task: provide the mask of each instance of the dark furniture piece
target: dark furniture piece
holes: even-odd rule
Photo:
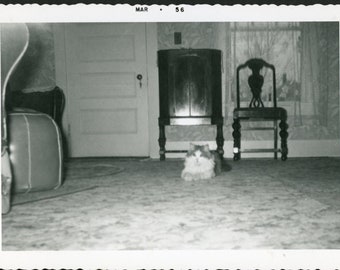
[[[65,96],[63,90],[56,86],[53,89],[45,91],[39,91],[26,93],[19,91],[8,91],[6,95],[6,110],[10,113],[16,114],[25,112],[29,113],[33,111],[42,113],[46,114],[52,118],[56,123],[59,127],[62,139],[63,153],[65,160],[68,156],[68,148],[66,136],[63,130],[62,121],[62,117],[65,106]]]
[[[217,125],[217,135],[216,140],[218,153],[223,157],[223,146],[224,142],[223,133],[222,101],[221,82],[221,51],[212,49],[171,49],[158,51],[159,83],[160,112],[159,121],[159,133],[160,159],[164,161],[166,152],[185,152],[187,151],[177,150],[169,151],[165,149],[166,140],[165,133],[165,125]]]
[[[52,89],[48,91],[24,93],[20,91],[9,91],[6,97],[6,111],[15,111],[19,108],[25,108],[48,114],[50,116],[55,120],[61,130],[62,128],[62,116],[65,105],[65,97],[63,91],[57,86]]]
[[[277,159],[277,153],[281,151],[281,159],[286,161],[288,152],[287,141],[288,136],[287,113],[284,108],[277,107],[276,92],[276,82],[275,67],[261,59],[254,58],[237,67],[237,96],[236,94],[237,102],[233,114],[233,122],[234,156],[234,160],[239,160],[241,157],[241,152],[245,153],[248,152],[274,152],[274,158]],[[241,149],[241,121],[272,121],[274,125],[271,127],[260,127],[248,128],[248,130],[274,130],[274,149]],[[262,88],[264,81],[264,77],[259,73],[264,68],[269,68],[272,72],[272,86],[273,92],[271,96],[272,107],[265,107],[261,97]],[[248,78],[248,83],[251,93],[251,100],[248,107],[241,107],[240,94],[240,71],[247,68],[251,69],[251,74]],[[277,124],[280,120],[280,125],[281,148],[278,148],[277,135],[278,131]]]

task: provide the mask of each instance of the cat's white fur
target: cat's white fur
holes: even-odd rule
[[[184,168],[181,174],[181,177],[186,181],[192,181],[208,179],[215,177],[215,173],[214,168],[215,164],[214,159],[208,159],[204,157],[201,155],[201,151],[196,151],[193,156],[186,157],[184,165]]]

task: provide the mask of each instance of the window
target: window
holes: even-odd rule
[[[234,22],[230,24],[231,36],[231,53],[230,53],[232,65],[231,66],[232,72],[235,73],[238,65],[243,63],[251,58],[261,58],[274,65],[276,69],[277,87],[277,96],[279,101],[294,101],[299,98],[301,77],[301,30],[298,22]],[[264,83],[263,92],[264,101],[270,99],[271,87],[271,82],[269,81]],[[248,98],[250,92],[246,89],[247,83],[246,81],[241,84],[241,100]],[[231,86],[232,100],[235,100],[234,93],[236,80],[234,79]],[[245,76],[240,78],[246,80],[247,77]],[[236,77],[233,73],[232,78]]]

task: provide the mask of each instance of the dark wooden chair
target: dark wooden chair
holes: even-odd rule
[[[253,58],[237,67],[237,84],[236,88],[237,92],[236,99],[237,99],[236,106],[233,113],[233,132],[234,146],[233,150],[234,156],[234,160],[239,160],[241,157],[241,153],[274,152],[274,158],[277,159],[277,153],[281,151],[281,158],[283,161],[287,159],[288,152],[287,141],[288,134],[287,129],[288,129],[287,120],[287,111],[283,108],[277,107],[276,92],[276,82],[275,67],[272,65],[261,59]],[[273,126],[269,127],[250,127],[244,130],[274,130],[274,148],[272,149],[267,148],[247,149],[241,149],[241,121],[269,121],[273,122]],[[264,81],[264,77],[259,73],[264,67],[270,69],[272,74],[272,86],[273,92],[271,96],[272,107],[265,107],[261,97],[262,88]],[[251,100],[248,107],[241,107],[240,94],[240,71],[247,68],[251,69],[252,74],[248,77],[248,83],[251,93]],[[280,128],[281,148],[278,148],[278,121],[280,121],[279,126]]]

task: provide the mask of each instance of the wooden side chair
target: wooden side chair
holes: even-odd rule
[[[287,131],[288,127],[287,122],[287,111],[283,108],[277,107],[276,92],[276,82],[275,67],[262,59],[254,58],[249,60],[237,67],[237,84],[236,89],[237,91],[236,95],[237,101],[233,114],[233,135],[234,143],[233,152],[235,161],[241,159],[241,153],[274,152],[274,158],[277,159],[277,153],[281,151],[281,158],[284,162],[287,158],[288,151],[287,142],[288,133]],[[255,149],[241,149],[241,121],[268,121],[273,122],[273,127],[251,127],[244,130],[274,130],[274,145],[273,149],[266,148],[264,149],[259,148]],[[261,97],[262,88],[264,81],[264,77],[260,73],[264,67],[270,69],[272,74],[272,87],[273,91],[272,96],[272,107],[265,107]],[[241,107],[240,94],[240,71],[247,68],[251,69],[251,74],[248,78],[248,83],[251,93],[251,100],[248,107]],[[281,140],[281,148],[278,147],[278,121],[280,121],[279,125],[280,129],[279,133]]]

